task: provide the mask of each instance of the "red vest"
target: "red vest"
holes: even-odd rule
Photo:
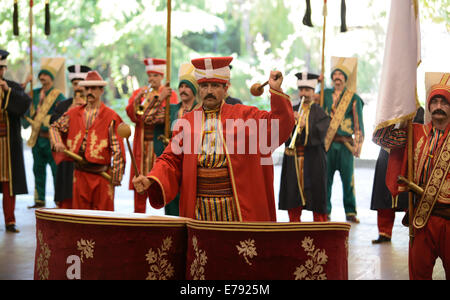
[[[75,153],[79,153],[84,138],[87,132],[86,144],[84,156],[86,160],[92,163],[107,165],[110,165],[112,154],[109,138],[109,128],[112,121],[115,120],[114,130],[117,137],[117,127],[122,121],[119,115],[102,103],[96,118],[89,129],[86,129],[85,110],[85,106],[74,107],[67,112],[69,116],[69,130],[67,140],[67,146],[69,150]],[[119,141],[122,139],[118,136]]]

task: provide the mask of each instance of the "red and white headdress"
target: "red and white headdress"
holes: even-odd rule
[[[147,58],[143,60],[146,67],[146,71],[148,74],[152,73],[156,73],[162,75],[164,75],[166,71],[166,61],[165,59]]]
[[[82,81],[78,84],[81,86],[98,86],[103,87],[107,85],[107,82],[103,80],[103,79],[100,74],[96,71],[89,71],[84,81]]]
[[[425,82],[427,97],[427,106],[429,106],[429,103],[432,98],[438,95],[444,97],[448,101],[450,101],[450,73],[427,72],[425,75]]]
[[[194,59],[191,61],[195,68],[195,76],[199,84],[203,82],[215,82],[227,84],[230,80],[230,64],[234,57],[211,57],[209,58],[204,58]]]

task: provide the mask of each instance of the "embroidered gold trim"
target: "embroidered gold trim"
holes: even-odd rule
[[[255,241],[256,240],[250,239],[249,239],[245,241],[240,241],[240,245],[236,245],[236,247],[238,251],[238,255],[242,255],[244,258],[247,264],[251,266],[252,264],[249,260],[258,255],[256,250]]]
[[[199,230],[231,231],[262,232],[276,232],[299,231],[327,231],[332,230],[349,231],[352,226],[348,223],[322,222],[285,223],[267,222],[221,222],[215,221],[211,222],[200,221],[191,219],[187,221],[187,227]]]
[[[446,180],[447,175],[450,170],[450,133],[446,139],[442,146],[442,149],[433,169],[429,180],[427,184],[423,195],[419,203],[413,220],[413,224],[415,228],[419,229],[423,228],[426,224],[431,214],[433,208],[439,196],[443,191],[442,187],[443,187]]]
[[[380,129],[393,125],[406,122],[407,121],[412,120],[416,114],[416,111],[414,111],[414,112],[408,115],[407,115],[390,120],[385,121],[377,125],[374,131],[375,132],[379,130]],[[416,105],[416,110],[419,106],[421,105]]]
[[[39,230],[38,233],[38,244],[40,247],[41,251],[39,256],[37,260],[37,270],[39,275],[39,279],[42,280],[48,280],[50,275],[49,266],[48,262],[51,256],[51,251],[48,245],[44,242],[43,235],[41,230]]]
[[[81,131],[79,131],[79,133],[75,136],[73,140],[72,139],[68,139],[67,141],[67,145],[69,149],[71,152],[75,152],[76,150],[77,145],[79,141],[80,140],[82,135]]]
[[[190,273],[194,281],[195,280],[206,280],[205,275],[205,269],[207,262],[208,258],[206,254],[206,251],[199,249],[198,245],[198,241],[196,236],[193,236],[192,240],[192,244],[195,252],[195,258],[192,263],[190,269]]]
[[[39,103],[37,108],[38,112],[35,116],[32,121],[33,122],[32,127],[32,132],[28,141],[27,140],[27,145],[31,148],[35,146],[41,127],[44,121],[46,116],[61,92],[57,89],[53,89],[44,99],[43,103],[39,107]],[[34,109],[34,105],[32,103],[30,107]],[[31,113],[31,108],[30,111]]]
[[[93,258],[94,256],[94,252],[95,242],[92,240],[86,240],[82,239],[79,241],[77,241],[77,250],[81,251],[80,255],[81,261],[82,262],[84,262],[84,258]]]
[[[415,178],[415,182],[418,182],[420,177],[420,174],[418,174],[420,169],[422,169],[418,167],[423,163],[422,161],[419,165],[419,157],[424,141],[424,137],[422,137],[417,144],[417,145],[414,151],[414,163],[417,167],[414,173]]]
[[[97,159],[102,159],[104,158],[98,154],[104,150],[108,145],[107,139],[103,139],[99,141],[97,136],[95,130],[93,130],[90,136],[90,156]]]
[[[171,263],[170,264],[166,258],[169,251],[172,246],[172,237],[168,237],[163,240],[161,247],[156,252],[151,248],[146,255],[146,260],[150,266],[150,271],[146,280],[167,280],[174,276],[174,268]]]
[[[324,274],[324,266],[328,261],[328,257],[324,249],[317,249],[313,243],[314,240],[310,237],[306,237],[302,242],[302,246],[305,251],[310,258],[311,259],[306,260],[305,265],[296,268],[296,271],[294,272],[295,280],[327,280],[326,272]]]
[[[66,215],[58,214],[57,210],[56,208],[54,213],[46,211],[40,210],[35,211],[36,219],[68,223],[82,224],[99,225],[108,225],[127,226],[150,227],[185,227],[186,219],[184,218],[172,218],[148,219],[144,218],[140,219],[121,219],[112,217],[88,216]]]
[[[157,177],[153,176],[150,176],[147,178],[155,180],[156,182],[160,187],[162,191],[163,197],[164,206],[166,206],[167,202],[166,201],[166,194],[164,190],[164,188],[160,181]]]
[[[334,115],[331,121],[325,137],[325,149],[328,153],[328,151],[338,130],[341,125],[349,105],[350,104],[353,97],[354,93],[347,89],[342,97]]]

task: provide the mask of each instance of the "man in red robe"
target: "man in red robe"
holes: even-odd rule
[[[272,71],[270,75],[271,111],[263,111],[254,107],[242,105],[232,106],[224,102],[230,77],[230,63],[233,57],[198,58],[191,61],[195,68],[195,74],[199,87],[199,94],[203,106],[187,114],[177,121],[174,128],[173,138],[163,153],[157,160],[151,172],[145,176],[134,178],[133,183],[137,191],[141,193],[145,192],[154,208],[160,208],[166,205],[180,192],[180,216],[207,221],[276,221],[276,211],[273,186],[273,166],[271,155],[275,149],[287,140],[295,124],[293,111],[289,98],[281,89],[283,79],[280,72]]]
[[[135,90],[129,100],[126,111],[131,121],[135,123],[135,130],[133,142],[133,151],[139,172],[146,174],[151,170],[156,158],[156,148],[162,148],[159,153],[163,152],[163,146],[161,142],[155,134],[155,125],[164,122],[164,111],[165,103],[164,99],[170,96],[170,104],[178,104],[178,98],[176,92],[171,90],[171,88],[162,84],[166,70],[166,60],[153,58],[148,58],[144,60],[148,77],[148,86]],[[145,213],[146,209],[146,197],[134,192],[134,213]],[[132,183],[135,173],[134,168],[131,166],[130,173],[129,189],[134,190]]]
[[[114,211],[114,187],[120,185],[125,167],[125,154],[123,140],[117,133],[117,128],[122,122],[121,118],[101,101],[101,97],[107,84],[95,70],[87,73],[86,80],[79,83],[86,88],[87,105],[73,107],[59,119],[51,125],[51,130],[50,134],[53,147],[56,152],[62,152],[68,150],[82,157],[84,161],[75,163],[72,208],[77,209],[102,210]],[[61,138],[61,134],[67,134],[67,141],[65,146]],[[100,174],[110,174],[110,180]]]
[[[442,259],[447,279],[450,279],[450,215],[450,78],[450,73],[426,73],[427,103],[427,113],[425,119],[425,124],[413,124],[413,169],[415,189],[417,194],[412,223],[413,229],[413,237],[409,252],[409,267],[410,279],[414,280],[421,279],[432,279],[433,270],[437,256]],[[397,185],[397,176],[402,175],[406,178],[407,162],[407,129],[403,128],[396,129],[392,126],[380,129],[375,132],[373,138],[374,142],[383,147],[391,149],[386,177],[386,184],[394,197],[405,190],[405,185]]]

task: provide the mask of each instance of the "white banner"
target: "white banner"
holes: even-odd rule
[[[420,38],[420,29],[417,0],[391,0],[391,7],[386,40],[385,52],[380,85],[375,123],[375,130],[386,127],[404,120],[413,118],[416,112],[417,108],[416,92],[417,88],[417,68],[420,62],[421,53]]]

